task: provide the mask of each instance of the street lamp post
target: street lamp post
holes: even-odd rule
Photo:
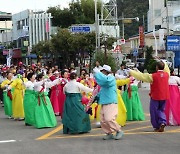
[[[125,31],[124,24],[125,22],[123,21],[128,20],[137,20],[135,21],[139,22],[139,17],[131,18],[124,18],[124,14],[122,12],[122,18],[117,19],[120,20],[122,20],[122,39],[124,39],[124,29]]]

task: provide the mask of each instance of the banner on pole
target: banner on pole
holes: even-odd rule
[[[144,35],[144,27],[143,26],[139,26],[139,40],[140,44],[139,42],[139,47],[142,48],[144,47],[145,43],[144,38],[145,40]]]

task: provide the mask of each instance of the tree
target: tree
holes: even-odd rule
[[[147,70],[149,73],[150,73],[154,72],[155,68],[154,67],[155,63],[153,62],[155,62],[152,55],[153,53],[153,47],[152,46],[150,47],[147,46],[146,49],[145,53],[146,52],[145,62],[144,66]]]
[[[75,24],[75,17],[70,10],[66,8],[62,10],[58,7],[50,7],[49,9],[48,7],[47,13],[51,13],[53,17],[52,20],[52,24],[53,26],[57,26],[63,28],[67,28],[73,24]]]
[[[53,58],[58,59],[56,58],[61,57],[60,60],[61,66],[64,66],[69,64],[70,62],[70,49],[71,45],[69,44],[69,40],[71,36],[71,34],[68,29],[58,29],[58,31],[56,35],[52,35],[52,39],[51,40],[55,57]]]
[[[103,65],[105,64],[111,66],[112,71],[115,72],[117,69],[117,65],[115,60],[111,54],[107,54],[107,59],[105,59],[105,55],[103,51],[99,51],[95,53],[94,64],[93,62],[93,67],[95,67],[95,62],[98,61],[99,61],[100,64]]]
[[[118,16],[121,17],[122,15],[122,11],[124,14],[124,18],[131,18],[138,17],[140,18],[139,22],[134,21],[133,20],[131,24],[125,24],[125,38],[128,38],[139,33],[138,32],[139,25],[143,25],[143,14],[144,16],[144,23],[147,23],[147,14],[149,6],[149,0],[117,0],[118,12]],[[146,27],[147,27],[146,25],[145,30],[147,30]],[[122,21],[119,22],[122,23]]]
[[[69,3],[69,10],[68,8],[64,8],[62,11],[59,6],[53,7],[49,7],[47,11],[47,12],[52,14],[53,18],[52,20],[52,24],[53,26],[57,26],[63,28],[67,28],[73,24],[93,24],[95,21],[95,9],[94,0],[80,0],[82,1],[77,0],[77,1]],[[100,14],[101,8],[102,3],[101,0],[98,0],[98,14]]]
[[[52,55],[52,46],[51,41],[42,41],[38,43],[39,44],[34,45],[32,49],[32,53],[35,53],[37,56],[37,62],[39,62],[42,57],[45,56],[47,57],[49,53],[50,54]]]

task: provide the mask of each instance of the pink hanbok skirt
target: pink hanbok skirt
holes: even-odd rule
[[[174,85],[169,85],[170,98],[166,102],[165,112],[167,121],[167,125],[180,125],[180,88],[179,90],[178,86]]]

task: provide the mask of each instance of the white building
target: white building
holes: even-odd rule
[[[2,45],[9,44],[12,40],[12,19],[11,21],[12,17],[12,14],[11,13],[1,12],[0,10],[0,42]]]
[[[166,28],[169,26],[170,31],[171,30],[173,30],[173,11],[180,7],[180,1],[168,1],[167,5],[167,9],[166,10],[165,4],[165,0],[149,0],[149,4],[148,19],[148,24],[147,22],[148,27],[148,31],[153,31],[154,27],[155,29]],[[167,22],[167,13],[168,15],[169,25]]]
[[[16,43],[17,48],[26,47],[28,46],[30,50],[31,48],[32,50],[32,46],[37,44],[38,42],[51,39],[50,38],[51,32],[51,19],[52,17],[50,13],[42,12],[34,12],[31,10],[25,10],[12,16],[13,28],[13,41],[17,42]]]
[[[174,26],[173,30],[176,31],[180,31],[180,8],[176,10],[173,12],[173,18],[174,18],[173,22]]]

